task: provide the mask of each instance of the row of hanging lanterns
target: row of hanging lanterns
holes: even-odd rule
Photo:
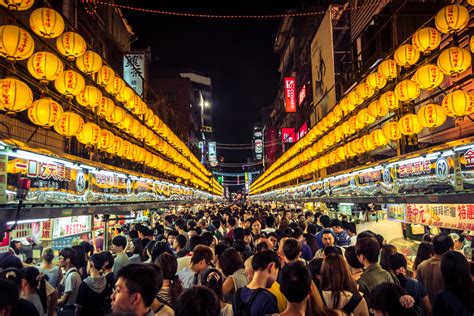
[[[367,100],[371,98],[390,81],[398,77],[399,73],[399,67],[408,68],[416,64],[419,60],[421,54],[428,55],[434,50],[438,48],[441,42],[441,33],[452,34],[458,32],[467,26],[469,19],[469,11],[461,5],[448,5],[439,11],[435,18],[436,28],[428,27],[421,28],[412,35],[411,44],[403,44],[393,53],[393,59],[388,59],[380,63],[376,71],[368,75],[365,81],[358,85],[343,98],[335,107],[312,128],[308,134],[285,153],[274,163],[252,184],[252,194],[257,193],[269,188],[268,183],[274,183],[276,178],[294,167],[296,162],[302,163],[301,157],[314,157],[307,152],[316,153],[312,148],[316,147],[325,149],[332,145],[336,144],[340,134],[349,136],[364,127],[373,123],[378,118],[383,117],[391,110],[396,110],[402,104],[415,100],[420,94],[420,88],[430,91],[443,83],[444,75],[455,76],[467,70],[471,65],[471,53],[463,48],[454,46],[444,49],[437,58],[437,64],[426,64],[418,68],[412,79],[403,80],[396,85],[393,91],[388,91],[381,95],[378,100],[373,101],[318,141],[318,136],[322,135],[339,122],[336,118],[343,118],[332,112],[343,111],[345,117]],[[456,117],[461,117],[472,113],[472,95],[461,90],[457,90],[445,97],[442,106],[430,104],[424,106],[419,110],[417,115],[411,114],[406,115],[398,122],[390,122],[383,125],[393,127],[392,136],[402,135],[397,130],[401,131],[406,135],[413,135],[419,133],[423,127],[433,128],[443,124],[447,116]],[[474,52],[474,41],[471,36],[470,41],[471,52]],[[393,136],[387,139],[395,140]],[[456,100],[465,100],[460,103]],[[311,148],[301,151],[309,146]],[[388,127],[384,129],[389,131]]]
[[[161,148],[157,148],[160,152],[187,168],[199,178],[207,182],[210,174],[200,162],[194,157],[186,146],[147,106],[108,65],[103,65],[101,57],[93,51],[87,51],[87,44],[79,34],[72,32],[64,32],[65,25],[62,16],[51,8],[38,8],[31,13],[29,21],[31,30],[38,35],[48,39],[56,38],[56,46],[59,53],[71,61],[75,59],[77,68],[86,75],[94,75],[96,83],[101,86],[135,114],[139,115],[154,116],[147,121],[157,123],[161,128],[157,131],[159,135],[169,142],[173,147],[162,141]],[[119,107],[109,98],[103,96],[100,90],[94,86],[86,85],[83,76],[72,70],[64,70],[64,64],[57,56],[50,52],[42,51],[34,53],[34,40],[28,32],[14,25],[2,25],[0,29],[0,56],[12,61],[18,61],[27,59],[27,68],[31,76],[43,83],[54,81],[55,89],[69,99],[75,98],[80,105],[90,108],[110,122],[121,123],[121,128],[142,140],[148,135],[149,143],[154,143],[151,131]],[[30,120],[37,125],[45,127],[55,126],[56,131],[66,137],[76,136],[80,140],[86,140],[83,136],[78,135],[83,125],[88,132],[92,125],[83,122],[79,115],[69,112],[62,113],[62,107],[52,100],[46,101],[42,99],[33,102],[31,89],[24,83],[14,78],[4,78],[2,84],[4,95],[0,108],[10,114],[23,111],[31,107],[28,112]],[[20,1],[14,1],[2,0],[1,4],[11,9],[22,10],[29,9],[33,4],[32,0],[27,7]],[[25,91],[20,98],[11,99],[18,93]],[[94,135],[98,133],[88,133],[86,135]]]

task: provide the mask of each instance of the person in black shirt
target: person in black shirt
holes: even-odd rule
[[[76,315],[93,316],[102,316],[110,311],[110,304],[108,304],[107,299],[112,294],[112,287],[107,284],[107,280],[101,273],[102,268],[105,266],[106,261],[104,256],[100,254],[93,254],[88,263],[87,268],[89,275],[81,284],[75,304],[76,308]]]
[[[113,272],[114,258],[111,252],[107,251],[100,253],[104,256],[105,260],[105,265],[103,269],[104,275],[107,280],[107,283],[113,288],[114,288],[116,280],[114,275]]]

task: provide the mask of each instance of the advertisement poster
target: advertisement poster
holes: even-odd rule
[[[55,239],[85,233],[91,231],[91,220],[90,216],[86,215],[87,216],[77,216],[67,217],[52,219],[53,223],[53,239]]]
[[[406,204],[406,221],[410,223],[462,230],[474,230],[474,204]]]
[[[333,40],[332,15],[334,7],[330,6],[324,17],[311,44],[311,57],[312,79],[313,101],[316,108],[317,120],[321,119],[336,102],[335,78],[334,63]]]
[[[406,221],[405,210],[405,205],[403,204],[388,204],[387,207],[387,216],[388,220],[395,221],[405,222]]]
[[[284,84],[285,106],[285,111],[289,113],[293,113],[296,112],[296,79],[293,77],[285,77],[284,80]]]

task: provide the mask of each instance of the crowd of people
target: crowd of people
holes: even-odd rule
[[[241,315],[353,315],[357,316],[374,315],[394,316],[403,315],[474,315],[473,282],[471,266],[465,255],[465,248],[455,244],[461,239],[459,234],[426,235],[419,247],[412,271],[409,271],[406,257],[385,241],[382,235],[369,231],[356,232],[356,225],[345,218],[331,218],[324,214],[296,209],[273,209],[255,206],[213,205],[199,211],[181,210],[161,214],[155,223],[139,223],[124,225],[112,240],[108,252],[95,240],[62,249],[57,256],[51,248],[43,249],[41,263],[22,262],[15,252],[0,260],[0,315],[60,315],[138,315],[216,316]]]

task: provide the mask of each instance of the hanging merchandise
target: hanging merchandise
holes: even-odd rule
[[[33,93],[29,86],[23,82],[15,78],[9,77],[0,79],[0,110],[4,111],[8,114],[15,114],[15,113],[27,110],[32,104],[33,100]]]
[[[55,38],[59,36],[64,32],[65,24],[61,14],[54,10],[53,9],[44,7],[36,9],[32,12],[29,19],[30,27],[34,33],[47,39]]]
[[[35,78],[39,80],[43,83],[47,83],[54,80],[58,78],[63,71],[64,67],[63,62],[55,55],[51,53],[44,51],[34,53],[28,60],[27,63],[27,68],[30,74]]]
[[[53,84],[58,92],[66,97],[66,98],[71,99],[78,95],[85,87],[85,81],[83,77],[78,73],[72,70],[64,70],[58,77]]]
[[[450,47],[442,51],[438,58],[437,64],[440,70],[445,74],[451,76],[455,76],[467,70],[471,65],[471,53],[465,49],[459,47],[453,46],[455,47]]]
[[[444,124],[447,118],[444,108],[439,105],[435,104],[428,104],[421,107],[417,113],[418,120],[423,127],[432,128],[438,127]]]
[[[43,98],[33,102],[31,106],[28,110],[28,117],[33,124],[43,127],[48,128],[54,126],[61,118],[63,113],[63,109],[61,105],[55,101],[50,98]]]
[[[65,32],[59,36],[56,40],[56,46],[59,53],[64,56],[69,60],[73,60],[83,55],[86,51],[87,45],[85,41],[82,36],[77,33],[73,32]]]
[[[84,124],[84,120],[78,114],[71,112],[64,112],[61,118],[54,126],[55,131],[59,134],[65,137],[69,138],[74,136],[81,131]]]
[[[28,58],[32,55],[34,51],[35,45],[34,41],[30,34],[25,30],[14,25],[2,25],[0,28],[0,56],[8,60],[13,61],[23,60]]]

